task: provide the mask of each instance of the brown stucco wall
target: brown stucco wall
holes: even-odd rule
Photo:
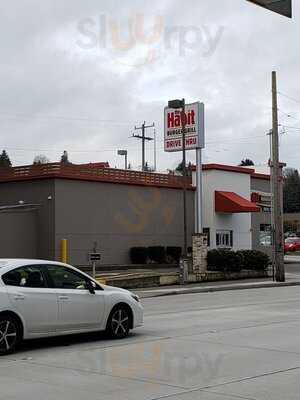
[[[37,231],[36,248],[36,258],[53,259],[54,255],[54,180],[48,179],[46,180],[40,180],[13,182],[0,182],[0,206],[16,205],[20,201],[29,204],[38,204],[36,215],[36,227]],[[18,214],[16,216],[11,218],[10,229],[13,231],[18,232],[23,219],[17,218]],[[30,230],[26,231],[26,224],[23,229],[24,235],[29,234]],[[0,257],[4,257],[3,256],[0,250]],[[15,237],[19,239],[17,233]],[[15,257],[18,256],[17,251]],[[48,199],[50,195],[51,200]]]
[[[28,210],[8,210],[0,212],[0,224],[1,228],[0,241],[0,258],[37,258],[38,238],[37,225],[38,221],[37,214],[37,209],[30,209]]]
[[[69,239],[70,262],[79,265],[86,265],[88,253],[92,251],[95,242],[97,242],[98,249],[102,254],[102,264],[108,264],[129,263],[129,247],[158,245],[169,246],[183,246],[183,236],[182,191],[177,189],[160,188],[97,182],[89,182],[63,179],[55,179],[55,186],[55,241],[56,257],[59,256],[61,238]],[[191,246],[191,239],[194,228],[194,191],[187,191],[188,215],[188,228],[189,246]]]

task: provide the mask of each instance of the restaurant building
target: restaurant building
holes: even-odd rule
[[[184,179],[179,176],[110,168],[106,165],[95,164],[79,165],[67,165],[57,163],[34,166],[15,167],[0,173],[0,222],[1,226],[0,257],[18,257],[52,259],[60,260],[61,239],[68,239],[70,263],[78,266],[87,265],[89,253],[96,249],[102,254],[102,264],[109,265],[130,263],[129,252],[131,247],[140,246],[183,246],[183,199],[182,190]],[[268,175],[258,174],[252,169],[215,164],[208,164],[203,167],[203,209],[204,231],[209,235],[209,248],[226,247],[237,249],[268,249],[267,233],[270,222],[270,180]],[[187,196],[187,215],[188,245],[191,246],[195,219],[195,187],[191,178],[186,178]]]

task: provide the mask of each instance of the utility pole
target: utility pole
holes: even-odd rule
[[[273,192],[274,194],[273,183],[273,178],[272,157],[273,159],[272,152],[272,129],[266,134],[269,136],[270,156],[269,163],[271,180],[270,184],[271,200],[271,233],[272,253],[272,259],[271,257],[272,263],[272,278],[274,282],[275,280],[275,238],[274,231],[275,233],[274,226],[274,211],[273,213],[274,207],[274,199]]]
[[[156,131],[154,128],[154,172],[156,172],[157,168],[157,155],[156,140]]]
[[[154,139],[151,137],[146,137],[145,135],[146,129],[151,128],[152,128],[156,125],[154,123],[151,125],[146,126],[146,123],[144,122],[141,127],[136,127],[135,125],[135,131],[140,130],[142,131],[142,135],[133,135],[134,138],[137,138],[142,140],[142,171],[145,171],[145,142],[147,141],[151,141]]]
[[[272,193],[273,197],[272,220],[274,225],[273,228],[273,246],[275,270],[275,277],[277,282],[285,282],[284,253],[283,223],[282,196],[282,167],[279,160],[279,143],[278,120],[277,91],[277,79],[276,72],[272,71],[272,113],[273,117],[272,140],[272,158],[271,163],[272,175]]]

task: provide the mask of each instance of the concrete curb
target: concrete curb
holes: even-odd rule
[[[209,287],[184,289],[177,289],[171,290],[167,292],[159,292],[159,289],[157,289],[158,294],[154,292],[147,294],[143,295],[143,291],[137,291],[141,299],[142,298],[150,298],[171,296],[183,294],[187,294],[208,293],[225,291],[242,290],[264,288],[285,287],[300,286],[300,281],[295,282],[291,282],[275,283],[274,282],[257,284],[256,283],[247,285],[233,285]]]

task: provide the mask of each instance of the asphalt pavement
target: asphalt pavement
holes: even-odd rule
[[[106,400],[156,400],[160,399],[181,400],[232,400],[236,399],[279,400],[300,400],[300,287],[277,287],[248,290],[183,295],[145,299],[145,326],[135,331],[129,338],[119,341],[106,340],[103,336],[97,334],[28,342],[21,347],[17,354],[0,358],[0,399],[5,400],[41,398],[45,400],[74,400],[87,398]]]

